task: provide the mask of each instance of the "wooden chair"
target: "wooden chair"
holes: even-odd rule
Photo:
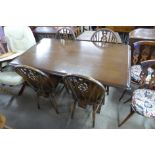
[[[110,29],[105,28],[97,30],[92,36],[91,39],[92,42],[101,42],[102,44],[101,43],[102,47],[104,44],[109,42],[110,44],[110,42],[113,43],[118,43],[118,41],[117,37],[113,31]]]
[[[91,105],[93,109],[92,118],[93,116],[93,128],[95,125],[95,116],[96,112],[100,112],[100,110],[103,103],[104,105],[105,93],[105,89],[103,85],[99,82],[95,80],[92,78],[80,75],[74,74],[70,74],[72,75],[68,75],[64,76],[64,81],[68,89],[71,90],[73,97],[75,101],[74,102],[73,108],[71,114],[71,118],[73,118],[74,113],[77,102],[79,107],[85,108],[89,105]]]
[[[30,87],[36,92],[37,96],[37,105],[38,109],[40,109],[39,98],[41,96],[46,97],[50,97],[50,100],[54,102],[51,102],[56,112],[57,113],[58,113],[57,104],[55,98],[56,92],[56,88],[58,84],[58,82],[57,78],[53,77],[55,76],[53,75],[50,76],[43,72],[38,69],[29,66],[23,65],[17,65],[15,68],[15,70],[19,75],[23,77],[23,78]]]
[[[150,60],[155,59],[155,41],[139,41],[134,43],[133,42],[133,46],[131,50],[131,80],[132,84],[136,85],[138,86],[141,79],[140,76],[140,74],[142,70],[141,62],[148,60]],[[126,89],[121,96],[119,100],[121,100],[124,96],[127,91]],[[129,100],[125,101],[126,102]]]
[[[60,28],[56,33],[56,39],[60,39],[69,40],[76,40],[76,36],[74,32],[71,28],[67,27],[62,27],[64,28]]]
[[[124,120],[120,123],[118,123],[118,125],[119,127],[123,125],[135,112],[143,116],[151,118],[155,118],[155,60],[148,60],[141,63],[142,69],[141,73],[140,74],[140,87],[133,92],[132,97],[131,107],[130,112]]]

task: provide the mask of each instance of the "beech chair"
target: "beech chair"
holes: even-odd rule
[[[132,95],[132,99],[131,103],[130,112],[124,120],[120,123],[118,123],[118,125],[119,127],[123,125],[135,112],[143,116],[151,118],[155,118],[155,60],[146,60],[148,61],[141,62],[142,72],[141,70],[140,77],[139,88],[134,91]]]
[[[83,108],[85,108],[89,105],[92,106],[93,110],[92,116],[93,118],[93,128],[95,125],[95,116],[97,111],[99,114],[102,104],[104,104],[105,96],[105,89],[103,85],[99,82],[96,80],[92,78],[81,75],[73,74],[68,75],[64,76],[64,81],[67,87],[72,93],[74,99],[74,103],[71,114],[71,118],[73,118],[75,109],[77,104],[79,104],[77,105]]]
[[[76,40],[76,36],[74,32],[71,28],[67,27],[62,27],[64,28],[60,28],[56,33],[56,39],[60,39],[69,40]]]
[[[39,98],[41,96],[45,97],[49,97],[53,107],[55,109],[56,113],[58,113],[57,104],[56,99],[55,101],[56,91],[56,87],[57,87],[59,82],[57,78],[54,77],[54,75],[49,76],[49,75],[45,73],[40,70],[29,66],[23,65],[17,65],[15,68],[15,70],[25,81],[36,93],[37,95],[37,105],[38,109],[40,109]]]

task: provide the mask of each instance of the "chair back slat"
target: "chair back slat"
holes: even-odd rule
[[[140,76],[141,80],[140,81],[140,87],[143,88],[151,89],[155,89],[155,60],[149,60],[141,62],[142,70]]]
[[[71,28],[67,27],[62,27],[64,28],[60,28],[56,33],[56,39],[60,39],[69,40],[76,40],[76,38],[75,34]]]
[[[105,28],[101,29],[100,29],[93,34],[91,38],[91,41],[96,42],[101,42],[108,43],[106,42],[118,43],[118,41],[117,37],[113,31],[109,29]]]
[[[144,61],[152,59],[155,59],[155,41],[137,41],[139,42],[135,42],[133,45],[132,53],[131,62],[132,65],[140,64],[143,60]]]

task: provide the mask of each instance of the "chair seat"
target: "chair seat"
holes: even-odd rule
[[[142,70],[141,65],[134,65],[132,66],[131,67],[131,79],[135,81],[135,82],[139,82],[141,80],[140,75],[140,74]]]
[[[10,85],[14,85],[13,86],[22,84],[24,81],[22,77],[15,72],[11,71],[7,72],[9,71],[5,72],[0,72],[0,84]]]
[[[134,110],[135,111],[140,114],[147,117],[155,118],[155,92],[154,90],[146,89],[138,89],[133,92],[132,103],[132,107]]]

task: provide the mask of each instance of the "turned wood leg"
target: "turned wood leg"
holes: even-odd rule
[[[130,112],[127,116],[122,122],[118,124],[118,127],[122,126],[131,116],[135,113],[131,107]]]
[[[76,107],[76,103],[77,101],[75,99],[74,103],[71,114],[71,118],[72,120],[74,116],[74,112]]]
[[[57,106],[57,101],[56,103],[55,96],[54,95],[50,95],[50,99],[51,103],[57,114],[59,113]],[[53,101],[53,102],[52,103],[52,101]]]

